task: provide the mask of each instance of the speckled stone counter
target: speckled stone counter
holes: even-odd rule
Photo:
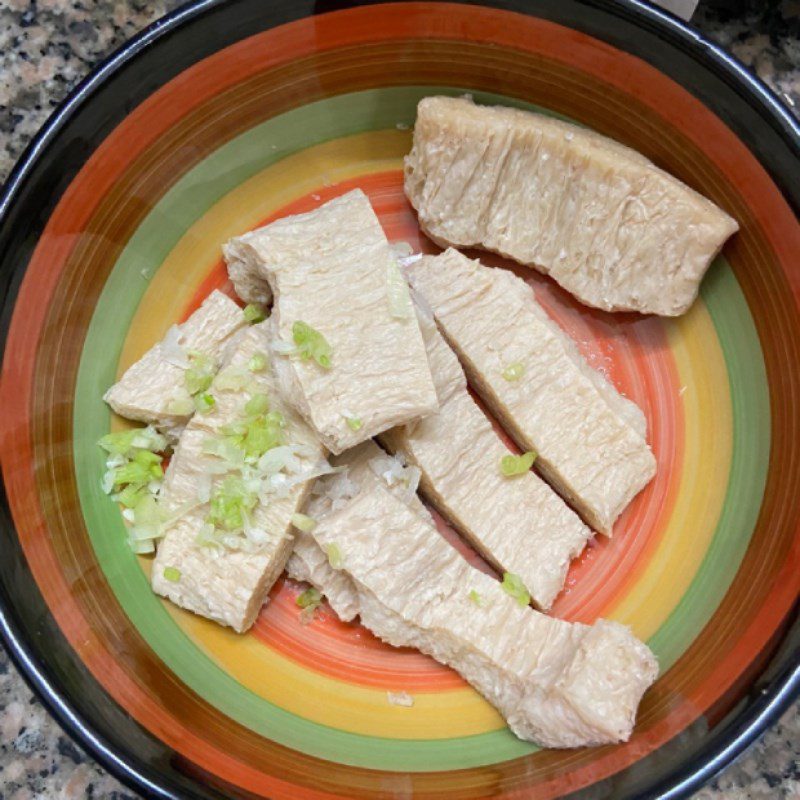
[[[93,64],[147,24],[180,4],[171,0],[0,0],[0,180],[4,179],[29,140],[56,105]],[[111,800],[137,797],[111,777],[64,734],[31,693],[0,648],[0,800],[107,798]],[[800,0],[763,0],[749,5],[760,10],[734,17],[700,7],[694,22],[751,67],[775,89],[796,112],[800,109]],[[796,705],[755,745],[695,797],[704,800],[769,800],[800,798],[800,705]]]

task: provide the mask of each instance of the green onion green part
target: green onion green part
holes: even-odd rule
[[[469,592],[469,598],[476,606],[480,607],[484,607],[486,603],[485,599],[474,589]]]
[[[169,567],[164,568],[163,574],[165,579],[171,582],[178,582],[181,577],[181,571],[177,568],[169,566]]]
[[[198,413],[203,414],[210,413],[216,405],[216,400],[212,394],[206,392],[195,395],[194,399],[195,407]]]
[[[269,401],[267,396],[263,394],[259,394],[252,397],[246,404],[244,408],[245,413],[250,417],[265,414],[269,408]]]
[[[188,393],[193,396],[205,392],[210,386],[217,370],[217,366],[213,358],[200,352],[194,351],[189,354],[189,366],[184,372],[184,384]]]
[[[513,362],[504,369],[502,374],[504,379],[510,382],[516,381],[520,379],[524,373],[524,365],[520,362]]]
[[[294,526],[300,530],[307,533],[311,531],[317,525],[316,521],[311,517],[301,513],[296,513],[291,516],[291,521]]]
[[[267,357],[260,353],[253,355],[248,362],[248,368],[250,372],[256,373],[264,371],[267,366]]]
[[[325,550],[327,555],[330,566],[334,569],[338,570],[342,568],[343,564],[343,559],[341,551],[339,547],[336,543],[332,543],[325,546]]]
[[[251,324],[259,323],[266,319],[266,314],[264,310],[260,305],[254,304],[248,304],[243,310],[243,314],[246,321]]]
[[[529,605],[531,599],[528,591],[524,585],[521,578],[516,574],[504,572],[501,588],[521,606],[525,606]]]
[[[313,359],[317,364],[325,369],[331,368],[332,348],[323,335],[304,322],[297,321],[293,323],[292,332],[293,340],[298,349],[298,354],[302,360]]]
[[[210,510],[205,522],[227,531],[236,531],[244,528],[245,518],[255,507],[258,502],[257,495],[247,489],[244,480],[235,476],[228,476],[213,492],[210,499]]]
[[[533,451],[529,451],[517,456],[509,454],[502,457],[500,464],[500,470],[503,475],[507,477],[511,477],[524,474],[530,470],[536,458],[536,453]]]
[[[296,599],[296,605],[302,609],[313,608],[317,608],[320,604],[322,600],[322,595],[316,588],[311,587],[300,594]]]

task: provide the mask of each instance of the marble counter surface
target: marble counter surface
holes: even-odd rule
[[[4,179],[29,140],[56,105],[93,64],[147,24],[180,4],[171,0],[0,0],[0,180]],[[104,798],[110,800],[135,800],[136,795],[121,786],[66,736],[35,699],[0,648],[0,800]],[[694,22],[751,67],[774,88],[795,111],[800,111],[800,0],[765,0],[743,4],[758,10],[737,17],[700,8]],[[800,704],[796,705],[755,745],[695,797],[701,800],[775,800],[800,798]]]

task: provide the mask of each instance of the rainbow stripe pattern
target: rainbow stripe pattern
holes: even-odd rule
[[[595,40],[545,21],[479,7],[401,3],[347,10],[297,22],[244,39],[177,76],[138,108],[103,142],[62,198],[33,256],[9,333],[21,379],[17,395],[4,398],[23,425],[3,463],[15,522],[37,582],[68,640],[115,701],[214,783],[258,796],[312,798],[410,792],[439,797],[507,796],[524,790],[544,799],[589,786],[646,759],[665,743],[718,719],[735,703],[750,672],[769,653],[798,593],[798,461],[788,445],[798,439],[798,272],[791,259],[800,249],[797,223],[769,178],[739,140],[698,101],[648,65]],[[275,218],[309,209],[357,185],[369,194],[389,238],[433,253],[402,193],[402,156],[409,150],[416,103],[425,94],[466,92],[480,102],[506,103],[564,116],[632,145],[722,205],[740,221],[743,229],[713,266],[691,311],[677,320],[606,314],[581,307],[549,280],[488,255],[482,258],[526,277],[551,315],[575,338],[588,360],[645,410],[659,474],[619,520],[612,540],[598,540],[574,565],[552,613],[573,620],[615,619],[630,626],[658,655],[662,676],[642,704],[635,736],[626,746],[549,753],[513,738],[496,712],[455,674],[416,652],[391,649],[358,625],[343,625],[325,608],[311,626],[301,626],[294,601],[300,587],[280,580],[252,631],[242,637],[160,601],[148,588],[149,561],[128,551],[119,512],[99,490],[103,459],[94,442],[118,422],[100,400],[105,387],[215,287],[228,289],[219,243]],[[413,694],[413,709],[389,705],[387,691]]]

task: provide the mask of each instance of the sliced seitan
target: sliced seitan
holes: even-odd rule
[[[405,161],[405,190],[424,231],[442,246],[479,247],[505,255],[549,275],[585,304],[609,311],[629,310],[672,316],[684,313],[697,296],[699,284],[712,260],[739,225],[713,203],[628,148],[588,130],[545,116],[510,108],[477,106],[468,98],[428,97],[419,102],[412,150]]]
[[[623,625],[601,620],[591,626],[554,619],[521,604],[504,592],[499,582],[470,566],[430,525],[377,483],[361,491],[346,506],[321,518],[312,535],[322,547],[334,547],[341,558],[342,569],[352,578],[362,623],[390,645],[414,647],[456,670],[503,715],[512,731],[519,737],[549,747],[574,747],[622,742],[630,738],[640,698],[657,676],[658,666],[652,652]]]
[[[122,377],[104,394],[104,399],[116,413],[126,418],[153,424],[174,442],[194,412],[192,399],[184,385],[184,374],[190,363],[189,353],[198,353],[213,360],[219,366],[229,345],[235,340],[235,334],[247,324],[242,311],[236,303],[216,289],[184,323],[171,329],[166,338],[154,346],[141,358],[126,370]]]
[[[360,490],[374,483],[381,483],[399,499],[406,503],[423,519],[432,521],[430,513],[418,498],[413,474],[402,468],[400,462],[386,453],[370,440],[332,459],[333,466],[346,468],[344,472],[320,478],[314,490],[314,495],[306,512],[315,519],[343,506]],[[308,582],[323,594],[339,618],[347,623],[358,615],[357,595],[347,574],[332,567],[327,554],[320,547],[310,533],[297,532],[294,548],[286,567],[287,574],[295,580]]]
[[[467,390],[466,379],[455,355],[436,329],[435,322],[421,314],[420,323],[439,394],[440,412],[385,433],[381,439],[390,451],[397,452],[421,471],[420,491],[498,571],[518,574],[538,608],[548,609],[563,586],[570,561],[580,553],[592,532],[552,489],[532,471],[513,477],[504,477],[499,469],[502,458],[510,453]]]
[[[472,384],[521,449],[537,452],[536,468],[594,529],[610,535],[615,519],[654,476],[656,463],[644,437],[644,418],[628,399],[622,398],[603,377],[583,362],[574,344],[536,302],[532,289],[523,281],[504,269],[486,267],[451,249],[436,257],[425,257],[406,267],[411,283],[432,309],[442,334],[458,355]],[[519,365],[522,373],[517,380],[508,380],[503,373],[511,365]]]
[[[291,410],[279,395],[274,378],[269,369],[253,372],[247,368],[253,356],[267,354],[270,344],[267,323],[251,327],[242,337],[230,362],[215,379],[210,390],[216,401],[213,413],[194,415],[181,436],[167,471],[160,501],[164,515],[176,517],[166,528],[154,561],[151,578],[154,591],[182,607],[241,632],[251,626],[271,586],[283,570],[293,545],[292,516],[302,509],[314,479],[301,480],[274,494],[261,494],[249,520],[251,527],[259,532],[256,545],[242,548],[200,543],[198,538],[209,514],[208,496],[227,478],[219,472],[230,467],[216,455],[209,454],[209,444],[227,439],[231,426],[247,418],[243,407],[253,395],[267,394],[271,412],[281,413],[285,419],[284,436],[287,445],[294,446],[297,463],[294,478],[315,474],[324,458],[324,450],[303,420]]]
[[[357,189],[333,200],[308,213],[284,218],[264,227],[241,247],[252,270],[269,281],[274,297],[273,323],[284,350],[293,346],[295,323],[304,323],[323,336],[331,348],[329,369],[296,354],[284,355],[280,373],[287,395],[333,453],[339,453],[393,426],[436,410],[436,395],[417,321],[408,302],[408,314],[392,301],[407,290],[387,240],[366,195]]]

